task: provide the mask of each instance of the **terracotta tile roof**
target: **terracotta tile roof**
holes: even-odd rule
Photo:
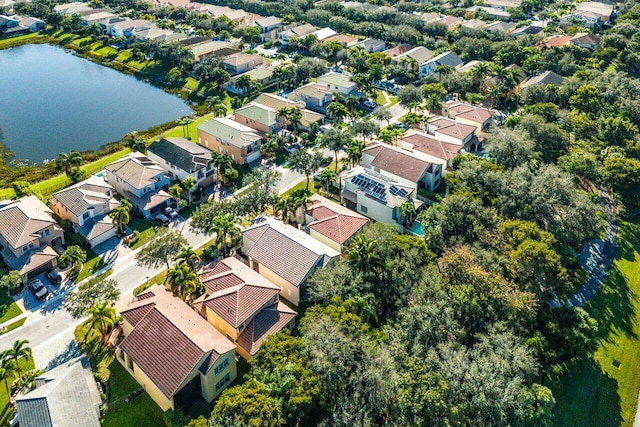
[[[452,120],[444,118],[438,118],[428,123],[437,127],[436,132],[462,140],[466,139],[466,138],[475,133],[476,127],[469,125],[458,123]]]
[[[209,308],[217,314],[226,322],[234,328],[237,328],[245,322],[255,316],[267,303],[272,302],[277,299],[280,289],[274,285],[273,288],[268,288],[244,283],[234,287],[216,292],[210,296],[204,301],[204,305]]]
[[[137,323],[119,346],[160,390],[168,398],[172,398],[179,390],[186,377],[195,369],[208,369],[202,365],[210,367],[221,354],[234,350],[235,346],[218,331],[183,302],[159,285],[149,288],[149,292],[153,293],[153,298],[146,298],[143,304],[132,303],[136,306],[149,304],[153,306]]]
[[[412,182],[418,182],[429,167],[430,163],[416,158],[409,154],[405,154],[382,146],[382,150],[377,153],[371,164],[373,167],[377,167],[382,171],[404,178]],[[363,149],[363,154],[367,151]]]
[[[310,228],[336,242],[340,244],[344,243],[363,228],[369,220],[345,215],[339,215],[332,217],[317,221],[309,225]]]
[[[145,293],[138,296],[137,306],[135,303],[126,309],[120,312],[124,319],[134,327],[154,308],[153,293]]]
[[[572,37],[568,35],[555,35],[546,38],[541,41],[542,45],[547,48],[556,47],[560,47],[568,44]]]
[[[325,206],[316,204],[307,209],[307,214],[311,216],[316,220],[321,220],[332,217],[336,216],[336,213]]]
[[[410,130],[405,135],[401,141],[410,144],[412,149],[419,151],[444,160],[451,160],[456,157],[462,148],[460,145],[459,145],[442,142],[423,133],[418,131]]]
[[[472,108],[460,113],[455,116],[457,117],[464,118],[464,119],[472,121],[479,124],[483,124],[488,120],[492,118],[491,113],[487,110],[479,108]]]
[[[220,276],[211,278],[207,280],[201,280],[203,284],[207,289],[207,293],[213,293],[233,287],[244,283],[244,280],[232,273],[228,273]]]
[[[263,310],[254,318],[240,335],[237,340],[237,344],[247,351],[252,356],[256,354],[261,344],[270,336],[278,332],[288,325],[296,316],[296,313],[281,302],[277,305]]]

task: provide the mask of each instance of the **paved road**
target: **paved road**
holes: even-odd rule
[[[587,280],[567,302],[568,306],[578,307],[582,307],[595,295],[605,278],[610,267],[613,262],[616,255],[617,245],[617,225],[614,211],[613,202],[610,195],[598,189],[601,207],[605,215],[605,230],[604,245],[601,253],[596,252],[592,252],[588,255],[593,259],[587,261],[587,264],[595,265]]]
[[[62,306],[63,294],[59,294],[47,301],[36,311],[29,314],[25,325],[0,337],[0,351],[10,348],[16,339],[28,339],[33,350],[36,367],[44,369],[55,366],[69,357],[73,357],[77,350],[74,343],[73,332],[76,326],[81,323],[83,319],[73,319]],[[165,268],[150,269],[139,266],[135,263],[134,252],[125,257],[115,260],[113,267],[114,272],[109,278],[116,280],[122,296],[126,298],[135,288],[163,270]],[[212,238],[208,236],[195,234],[190,231],[187,223],[183,222],[178,225],[190,245],[194,247],[200,247]]]

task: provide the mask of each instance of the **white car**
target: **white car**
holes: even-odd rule
[[[178,212],[174,209],[171,207],[165,207],[163,211],[165,215],[169,217],[170,219],[174,219],[178,217]]]

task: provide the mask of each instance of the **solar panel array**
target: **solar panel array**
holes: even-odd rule
[[[393,184],[390,188],[390,193],[395,196],[407,197],[408,196],[408,192],[405,189],[399,188],[394,185]]]
[[[352,183],[358,186],[365,194],[378,200],[386,204],[386,194],[385,185],[366,176],[367,175],[359,174],[352,179]]]

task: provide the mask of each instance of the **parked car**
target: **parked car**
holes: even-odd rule
[[[377,105],[375,102],[367,100],[362,103],[364,107],[371,108],[369,109],[374,109],[378,106]]]
[[[166,226],[167,225],[171,222],[170,221],[168,217],[161,213],[162,214],[158,214],[155,218],[155,221],[160,225]]]
[[[38,278],[34,278],[28,282],[28,286],[31,291],[38,300],[45,300],[48,295],[48,291],[46,287],[42,281]]]
[[[45,275],[50,281],[53,285],[57,285],[61,283],[62,279],[62,277],[58,269],[56,268],[55,268],[45,273]]]
[[[165,208],[164,209],[163,211],[164,215],[165,215],[171,219],[174,219],[178,217],[178,212],[173,208],[169,206]]]
[[[292,144],[285,144],[283,148],[284,148],[284,150],[291,154],[295,152],[297,148]]]

